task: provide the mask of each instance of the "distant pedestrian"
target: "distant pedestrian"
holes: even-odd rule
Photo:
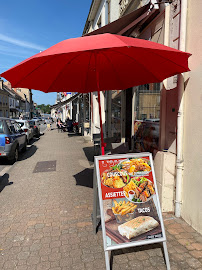
[[[65,131],[65,127],[66,128],[62,121],[58,118],[57,121],[58,133],[60,129],[60,131]]]
[[[48,116],[47,123],[47,130],[50,131],[51,131],[51,123],[49,118]]]

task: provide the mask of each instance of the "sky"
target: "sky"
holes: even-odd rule
[[[0,32],[0,73],[10,68],[31,56],[50,47],[51,46],[65,39],[78,37],[82,35],[85,24],[89,11],[92,0],[75,0],[77,1],[68,0],[7,0],[1,1]],[[47,94],[40,91],[33,90],[33,100],[38,104],[55,104],[56,93],[49,93]]]

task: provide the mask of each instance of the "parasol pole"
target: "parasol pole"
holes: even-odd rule
[[[105,155],[105,151],[104,149],[106,145],[104,142],[103,132],[102,123],[102,116],[101,107],[100,92],[99,76],[99,72],[97,66],[97,52],[95,55],[95,62],[96,80],[97,84],[98,100],[99,113],[100,123],[100,127],[101,143],[101,155]]]
[[[100,93],[99,88],[98,91],[98,99],[99,113],[100,123],[100,127],[101,143],[101,154],[104,155],[105,155],[105,152],[104,147],[106,146],[104,142],[103,132],[102,123],[102,119],[101,108]]]

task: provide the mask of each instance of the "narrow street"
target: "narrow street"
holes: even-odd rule
[[[91,142],[84,142],[83,138],[74,134],[60,133],[55,129],[45,132],[43,136],[32,144],[30,148],[20,159],[17,163],[10,167],[9,171],[1,177],[0,208],[0,269],[21,270],[44,270],[48,269],[55,270],[82,270],[105,269],[105,263],[102,240],[102,233],[100,229],[95,236],[93,232],[91,217],[93,206],[93,191],[92,187],[93,169],[93,146]],[[185,269],[202,269],[202,236],[181,219],[176,218],[170,214],[164,214],[164,218],[168,243],[168,249],[172,270]],[[114,251],[113,256],[113,270],[136,269],[159,270],[166,269],[160,245],[153,245]]]

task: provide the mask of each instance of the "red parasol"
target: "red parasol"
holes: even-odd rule
[[[138,85],[155,82],[160,82],[173,75],[189,71],[188,64],[189,53],[183,52],[160,44],[145,40],[134,38],[109,34],[88,36],[65,40],[53,46],[48,49],[29,58],[1,74],[1,76],[11,82],[12,87],[22,87],[32,89],[40,90],[44,92],[64,92],[68,91],[84,93],[98,91],[98,96],[100,119],[102,153],[104,153],[104,146],[100,102],[100,91],[104,90],[123,89]]]

